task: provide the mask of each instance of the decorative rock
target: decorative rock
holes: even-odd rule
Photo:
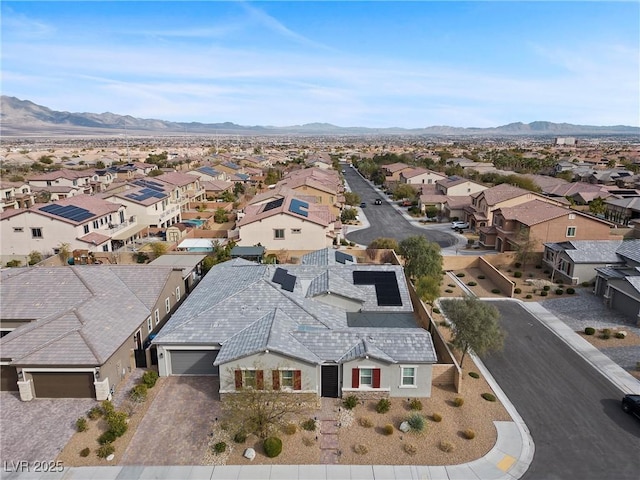
[[[244,451],[243,456],[251,461],[255,458],[256,454],[255,450],[252,448],[248,448]]]
[[[408,422],[404,421],[400,424],[399,429],[399,430],[405,433],[409,432],[411,428]]]
[[[108,461],[110,461],[114,460],[115,456],[114,454],[111,454],[106,457],[107,462]]]

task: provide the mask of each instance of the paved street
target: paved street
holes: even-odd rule
[[[621,392],[516,302],[498,301],[492,302],[501,312],[503,326],[507,333],[504,351],[484,357],[483,361],[517,409],[529,428],[535,443],[535,456],[529,469],[522,478],[527,480],[604,479],[637,479],[640,469],[640,421],[623,413],[620,407]]]
[[[421,228],[414,226],[404,218],[404,216],[389,204],[385,195],[379,193],[366,181],[360,175],[355,169],[347,166],[344,175],[351,190],[359,194],[361,198],[367,205],[364,212],[370,224],[369,228],[359,230],[346,234],[347,239],[362,245],[367,245],[376,238],[381,237],[394,238],[399,241],[411,236],[418,235],[424,236],[430,241],[438,243],[442,247],[447,247],[455,244],[457,240],[450,232],[449,224],[437,225]],[[382,198],[382,205],[373,205],[376,198]]]

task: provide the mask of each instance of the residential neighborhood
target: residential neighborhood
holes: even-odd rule
[[[518,422],[521,408],[531,423],[531,403],[517,398],[518,382],[481,366],[498,358],[487,353],[467,359],[457,342],[448,301],[477,298],[483,305],[497,305],[504,331],[520,328],[519,317],[547,323],[549,314],[568,331],[551,323],[545,335],[558,336],[567,349],[586,343],[584,362],[601,355],[615,373],[613,387],[633,394],[640,384],[640,222],[636,223],[632,204],[640,195],[634,183],[615,183],[626,175],[594,175],[609,168],[609,163],[590,167],[592,175],[567,177],[573,162],[551,163],[547,174],[522,173],[464,157],[472,148],[431,145],[408,155],[402,147],[335,142],[248,146],[239,152],[230,141],[225,152],[176,146],[130,148],[81,166],[54,162],[49,171],[21,174],[12,154],[4,157],[0,255],[2,259],[0,332],[3,407],[22,415],[50,401],[66,407],[66,429],[51,459],[73,468],[136,464],[259,465],[267,461],[260,438],[250,432],[220,429],[221,420],[234,421],[224,408],[250,394],[268,395],[272,402],[292,402],[286,422],[269,427],[272,433],[284,429],[282,461],[326,465],[367,464],[367,456],[355,451],[365,447],[379,459],[375,444],[367,442],[368,409],[390,426],[387,441],[401,450],[390,464],[451,463],[452,455],[441,448],[448,442],[460,444],[456,462],[464,466],[506,443],[521,445],[530,464],[535,440]],[[152,454],[142,438],[156,438],[165,418],[179,418],[173,402],[192,397],[192,410],[208,417],[198,425],[184,418],[171,434],[171,444],[181,444],[195,434],[192,450],[182,460],[160,447]],[[99,445],[102,424],[89,418],[86,431],[74,425],[91,408],[103,409],[104,401],[127,413],[130,432]],[[442,443],[408,455],[401,421],[414,406]],[[415,275],[408,250],[415,239],[435,247],[435,273]],[[538,146],[534,141],[531,151],[568,149],[577,156],[598,147],[561,144]],[[11,419],[3,416],[3,436],[18,434]],[[471,430],[476,438],[469,447],[454,432]],[[140,383],[150,372],[158,378],[140,394]],[[308,452],[296,458],[294,445],[311,442]],[[425,278],[434,279],[436,292],[425,294]],[[311,419],[316,433],[305,435],[304,418]],[[3,451],[20,453],[20,446],[3,443]],[[81,457],[78,452],[95,442],[95,452]],[[640,160],[635,144],[624,157]],[[228,450],[222,455],[214,451],[223,442]],[[388,401],[390,413],[375,413]],[[573,314],[587,304],[590,314]],[[417,435],[411,445],[422,445],[425,439]],[[242,456],[254,449],[255,461]],[[462,410],[476,412],[471,422]],[[549,359],[570,354],[557,351]],[[498,399],[494,407],[484,397]]]

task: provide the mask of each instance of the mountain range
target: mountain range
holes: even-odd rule
[[[526,124],[518,122],[496,127],[488,128],[437,126],[409,129],[396,127],[382,128],[352,127],[341,127],[326,123],[313,123],[283,127],[265,126],[242,126],[230,122],[206,124],[195,122],[174,122],[155,119],[143,119],[130,116],[110,113],[75,113],[56,111],[29,101],[2,95],[0,103],[0,134],[4,136],[118,135],[124,133],[132,135],[211,135],[215,134],[238,135],[330,135],[334,136],[347,135],[416,135],[439,136],[476,136],[480,137],[515,136],[608,135],[640,135],[640,128],[620,125],[612,126],[595,126],[537,121]]]

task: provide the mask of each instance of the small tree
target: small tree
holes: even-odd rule
[[[359,194],[354,192],[345,192],[344,194],[345,200],[345,204],[353,206],[355,205],[359,205],[361,202],[361,198]]]
[[[220,207],[218,208],[217,208],[214,214],[214,219],[215,223],[219,223],[220,224],[225,223],[229,221],[229,218],[227,213],[225,209],[221,207]]]
[[[286,425],[292,416],[301,416],[310,414],[312,406],[306,402],[301,400],[298,395],[274,386],[270,375],[265,375],[263,388],[259,390],[251,387],[245,387],[233,393],[226,394],[221,403],[224,420],[233,432],[252,433],[261,438],[267,438],[269,434]],[[229,372],[229,378],[234,378],[234,370]],[[257,370],[262,371],[258,365]]]
[[[342,210],[341,217],[341,221],[344,222],[348,221],[355,220],[357,215],[357,211],[355,209],[351,208],[345,208]]]
[[[535,252],[536,243],[535,239],[532,239],[529,234],[529,229],[521,231],[517,238],[516,243],[517,244],[515,257],[517,261],[521,263],[524,270],[528,261],[530,261]]]
[[[154,242],[149,245],[151,245],[151,249],[155,258],[157,258],[162,255],[166,253],[167,249],[166,244],[162,242]]]
[[[34,250],[29,253],[29,259],[28,261],[29,265],[34,265],[42,261],[43,258],[41,253],[37,251]]]
[[[410,200],[416,199],[418,195],[417,190],[412,185],[408,184],[401,184],[397,186],[393,192],[393,199],[398,200],[406,198]]]
[[[442,300],[442,306],[447,316],[451,320],[453,336],[452,342],[453,346],[461,351],[462,355],[460,363],[461,367],[467,352],[471,351],[477,354],[481,354],[502,349],[504,340],[504,334],[499,324],[500,315],[497,309],[493,306],[483,302],[474,297],[469,297],[462,299]]]
[[[420,298],[427,303],[431,305],[440,295],[440,277],[428,276],[426,275],[419,278],[416,283],[416,290]]]
[[[429,242],[424,236],[413,236],[401,241],[399,247],[400,253],[405,259],[405,273],[409,278],[414,279],[424,276],[428,276],[440,278],[442,269],[442,257],[440,253],[440,247],[437,243]]]
[[[57,248],[58,248],[58,255],[62,263],[65,264],[70,256],[71,255],[70,244],[68,243],[60,243]]]

